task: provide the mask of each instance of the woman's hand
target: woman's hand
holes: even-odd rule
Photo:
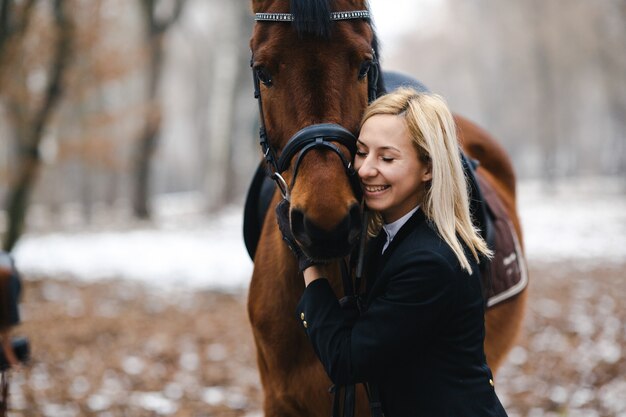
[[[320,265],[315,265],[315,264],[303,270],[304,279],[305,283],[305,286],[307,286],[312,282],[323,277],[324,274]]]

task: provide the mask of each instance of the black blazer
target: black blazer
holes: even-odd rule
[[[384,236],[380,236],[368,245],[368,291],[365,311],[355,323],[348,322],[326,278],[317,280],[307,287],[298,305],[297,314],[316,352],[332,381],[338,384],[372,381],[378,384],[384,413],[388,417],[404,417],[415,416],[440,417],[507,416],[495,393],[492,373],[486,363],[483,346],[485,332],[484,321],[484,306],[478,269],[471,256],[472,276],[463,270],[454,253],[426,220],[422,210],[418,210],[399,231],[383,255],[379,256]]]

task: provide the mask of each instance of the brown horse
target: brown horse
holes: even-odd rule
[[[254,13],[263,13],[255,24],[251,40],[252,64],[261,103],[262,142],[267,133],[265,155],[282,154],[287,143],[294,134],[311,125],[336,124],[357,135],[361,115],[368,103],[368,80],[372,75],[371,69],[376,59],[375,33],[368,19],[343,13],[366,10],[366,0],[252,0]],[[259,371],[264,390],[264,410],[266,416],[329,416],[331,411],[330,381],[312,349],[295,314],[295,307],[305,287],[294,257],[283,241],[277,226],[274,208],[282,196],[276,192],[264,221],[254,259],[254,271],[249,290],[248,309],[256,345]],[[289,153],[279,185],[290,195],[292,230],[310,256],[328,261],[342,257],[355,243],[355,232],[360,226],[358,203],[345,161],[352,158],[350,146],[344,142],[331,138],[334,149],[328,146],[312,147],[301,160],[296,153]],[[479,170],[494,187],[501,198],[519,235],[521,231],[515,208],[515,178],[509,158],[495,140],[470,122],[459,117],[457,121],[462,145],[467,154],[481,163]],[[489,364],[495,371],[513,344],[523,316],[525,291],[515,297],[488,310],[486,349]],[[327,265],[327,275],[338,297],[343,295],[338,261]],[[367,415],[367,405],[360,391],[356,415]]]

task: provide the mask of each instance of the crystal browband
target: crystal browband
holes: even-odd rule
[[[360,10],[358,11],[332,12],[331,15],[331,20],[336,21],[358,19],[370,19],[370,14],[368,10]],[[255,13],[255,21],[287,22],[290,22],[294,20],[293,14],[289,13]]]

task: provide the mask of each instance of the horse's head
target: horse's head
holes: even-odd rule
[[[275,153],[277,164],[275,168],[284,178],[284,188],[288,188],[291,205],[290,217],[292,232],[307,254],[316,259],[327,260],[345,255],[357,241],[361,224],[358,196],[359,190],[358,179],[352,168],[355,140],[361,116],[368,102],[368,81],[375,84],[373,65],[376,59],[373,46],[374,34],[368,19],[358,13],[336,13],[366,11],[366,0],[253,0],[253,9],[257,17],[251,41],[252,63],[257,90],[260,94],[262,124],[266,129],[270,154]]]

